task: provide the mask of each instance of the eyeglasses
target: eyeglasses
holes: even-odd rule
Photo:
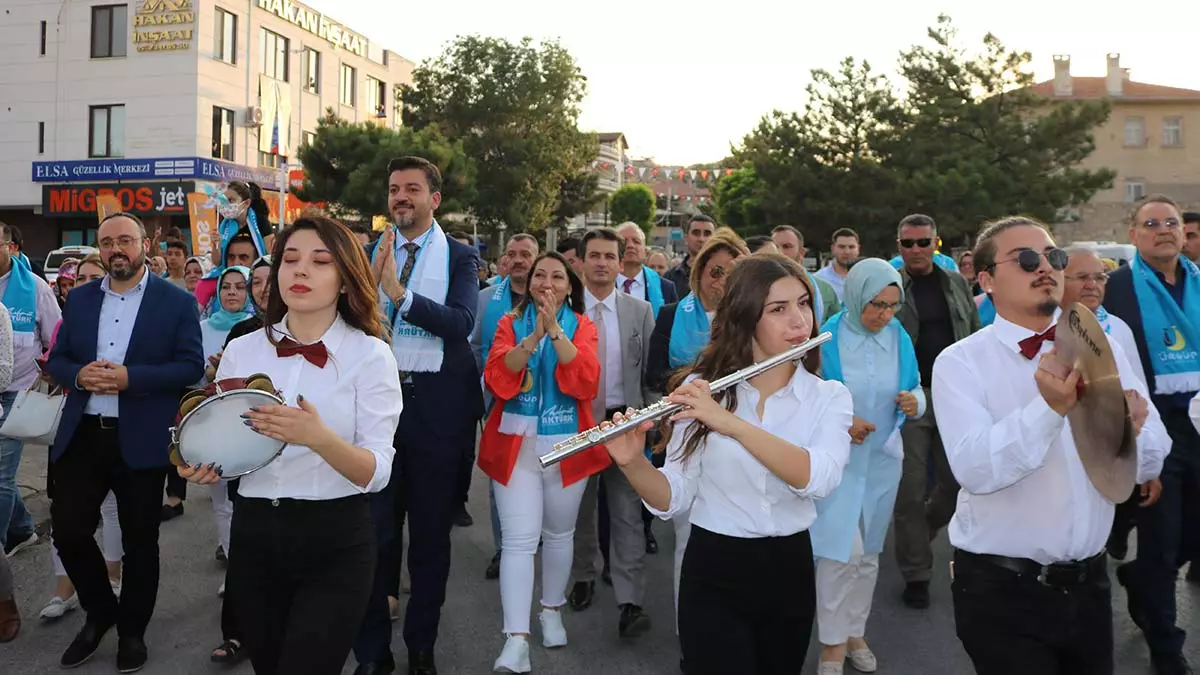
[[[901,303],[897,302],[892,303],[875,300],[870,300],[867,304],[871,307],[882,312],[895,312],[900,307]]]
[[[1065,250],[1058,248],[1051,248],[1043,253],[1030,249],[1026,249],[1019,252],[1017,257],[996,262],[997,265],[1009,262],[1016,262],[1022,270],[1028,273],[1036,272],[1041,267],[1041,260],[1043,255],[1053,270],[1060,271],[1066,268],[1069,260],[1069,255]]]
[[[1162,220],[1152,218],[1147,220],[1142,223],[1143,227],[1147,229],[1156,229],[1162,226],[1164,226],[1170,229],[1178,229],[1181,224],[1179,218],[1170,217]]]
[[[722,266],[715,266],[710,269],[708,273],[711,279],[716,280],[723,278],[727,274],[727,270]]]
[[[1106,273],[1097,273],[1095,274],[1080,274],[1072,275],[1065,277],[1069,280],[1077,281],[1082,283],[1086,283],[1089,281],[1099,284],[1105,284],[1110,276]]]
[[[124,235],[115,239],[109,238],[105,238],[99,241],[99,247],[105,250],[112,249],[116,245],[123,249],[129,248],[134,244],[140,241],[140,237],[136,237]]]
[[[933,239],[931,238],[922,238],[918,239],[902,239],[898,240],[901,248],[908,249],[915,247],[925,248],[932,245]]]

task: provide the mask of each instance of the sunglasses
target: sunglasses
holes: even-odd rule
[[[722,266],[714,266],[708,273],[711,279],[715,280],[723,278],[728,273],[726,269]]]
[[[900,239],[899,242],[901,248],[908,249],[915,247],[926,248],[932,245],[933,239],[931,238],[922,238],[918,239]]]
[[[1035,272],[1041,267],[1041,260],[1043,255],[1053,270],[1060,271],[1067,267],[1069,259],[1069,254],[1061,248],[1052,248],[1043,253],[1029,249],[1021,250],[1015,258],[995,262],[996,266],[1008,262],[1016,262],[1021,269],[1029,274]]]
[[[1178,229],[1181,224],[1179,218],[1170,217],[1162,220],[1152,218],[1147,220],[1142,223],[1143,227],[1147,229],[1156,229],[1162,226],[1164,226],[1170,229]]]

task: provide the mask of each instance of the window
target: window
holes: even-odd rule
[[[1125,201],[1128,203],[1133,203],[1142,199],[1145,195],[1145,184],[1139,181],[1131,181],[1127,180],[1125,184]]]
[[[302,134],[302,144],[305,146],[310,146],[315,143],[316,138],[316,134],[313,132],[304,131]]]
[[[38,122],[38,154],[40,155],[45,153],[45,122]]]
[[[101,58],[126,57],[128,37],[127,5],[110,5],[92,7],[91,46],[91,58]]]
[[[321,53],[310,48],[304,48],[303,77],[303,90],[315,94],[320,94]]]
[[[372,77],[368,76],[366,79],[367,83],[367,110],[375,117],[381,119],[386,119],[386,87],[384,83]]]
[[[237,64],[237,16],[221,8],[216,8],[214,32],[215,39],[214,50],[214,58],[230,64]]]
[[[89,158],[124,157],[125,123],[125,112],[124,105],[89,106]]]
[[[1124,145],[1127,147],[1144,147],[1146,138],[1144,118],[1140,117],[1126,117],[1124,125]]]
[[[1163,119],[1162,138],[1162,146],[1167,147],[1183,147],[1182,126],[1182,117],[1167,117]]]
[[[40,46],[39,55],[46,56],[47,44],[47,21],[40,21]]]
[[[340,89],[339,100],[342,105],[353,107],[356,105],[356,69],[346,64],[342,64],[340,70]]]
[[[232,110],[214,106],[212,114],[212,157],[230,161],[234,160],[233,150],[234,146],[235,112]]]
[[[260,48],[262,63],[261,72],[277,80],[287,82],[289,69],[288,65],[290,44],[288,39],[264,28],[261,33]]]
[[[288,162],[288,157],[264,152],[258,152],[259,158],[259,166],[274,168],[280,168],[286,166]]]

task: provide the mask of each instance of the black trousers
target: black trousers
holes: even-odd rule
[[[403,633],[409,651],[432,651],[435,647],[451,562],[451,530],[454,516],[462,505],[459,489],[463,443],[474,443],[476,425],[470,424],[457,436],[438,436],[431,432],[432,421],[419,418],[415,413],[417,406],[409,404],[416,395],[410,387],[404,387],[405,407],[394,441],[395,454],[391,484],[394,494],[394,535],[388,567],[389,594],[399,598],[399,574],[406,550],[403,532],[407,520],[410,540],[407,545],[408,565],[412,587],[406,609]]]
[[[1085,583],[1069,586],[1045,586],[1032,574],[1018,574],[970,553],[955,551],[952,589],[957,634],[975,667],[977,675],[1114,675],[1114,661],[1111,588],[1103,554],[1089,564],[1089,575]]]
[[[186,500],[187,484],[187,480],[179,476],[177,471],[168,471],[166,478],[165,494],[169,497],[178,498],[181,502]]]
[[[693,525],[681,569],[678,616],[680,642],[688,675],[798,675],[802,671],[811,635],[815,611],[815,570],[810,538],[807,531],[784,537],[746,539],[717,534]]]
[[[459,503],[464,509],[469,499],[469,492],[473,474],[476,458],[476,444],[472,435],[471,441],[463,444],[462,460],[459,469],[459,480],[458,484],[459,496]]]
[[[356,638],[353,650],[358,664],[394,664],[394,658],[391,652],[391,635],[392,629],[388,597],[396,580],[397,574],[393,574],[394,500],[394,493],[391,482],[381,492],[370,495],[370,509],[374,523],[378,547],[377,564],[367,608]]]
[[[159,584],[159,527],[161,520],[161,494],[167,467],[131,470],[121,457],[115,418],[107,418],[105,423],[95,416],[84,416],[63,454],[53,466],[54,498],[51,505],[54,542],[68,576],[76,588],[80,602],[91,621],[109,625],[116,624],[122,637],[142,637],[153,613]],[[100,507],[110,489],[116,497],[124,550],[122,591],[119,601],[112,591],[104,558],[93,536],[100,521]]]
[[[244,636],[237,619],[236,604],[227,588],[222,600],[222,608],[220,620],[221,624],[222,640],[236,640],[244,646]],[[235,505],[239,498],[238,491],[240,484],[240,478],[227,482],[228,499]],[[171,471],[168,475],[172,473],[178,475],[178,471]]]
[[[1162,492],[1159,501],[1148,507],[1138,509],[1137,534],[1137,559],[1130,564],[1133,573],[1128,576],[1130,598],[1136,610],[1144,619],[1142,628],[1151,652],[1156,655],[1173,656],[1181,652],[1187,634],[1176,625],[1176,584],[1180,566],[1200,554],[1200,437],[1188,416],[1187,409],[1160,411],[1165,426],[1173,443],[1161,474]]]
[[[256,675],[336,675],[342,672],[367,605],[377,557],[374,527],[365,495],[324,501],[241,499],[235,502],[231,531],[231,550],[226,594],[233,602]]]

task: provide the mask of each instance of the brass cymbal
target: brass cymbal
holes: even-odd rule
[[[1055,345],[1060,358],[1080,371],[1083,389],[1076,406],[1067,416],[1078,453],[1087,474],[1095,488],[1111,502],[1120,503],[1128,499],[1136,483],[1138,463],[1131,416],[1110,344],[1095,315],[1084,305],[1076,303],[1062,311],[1056,330]]]

